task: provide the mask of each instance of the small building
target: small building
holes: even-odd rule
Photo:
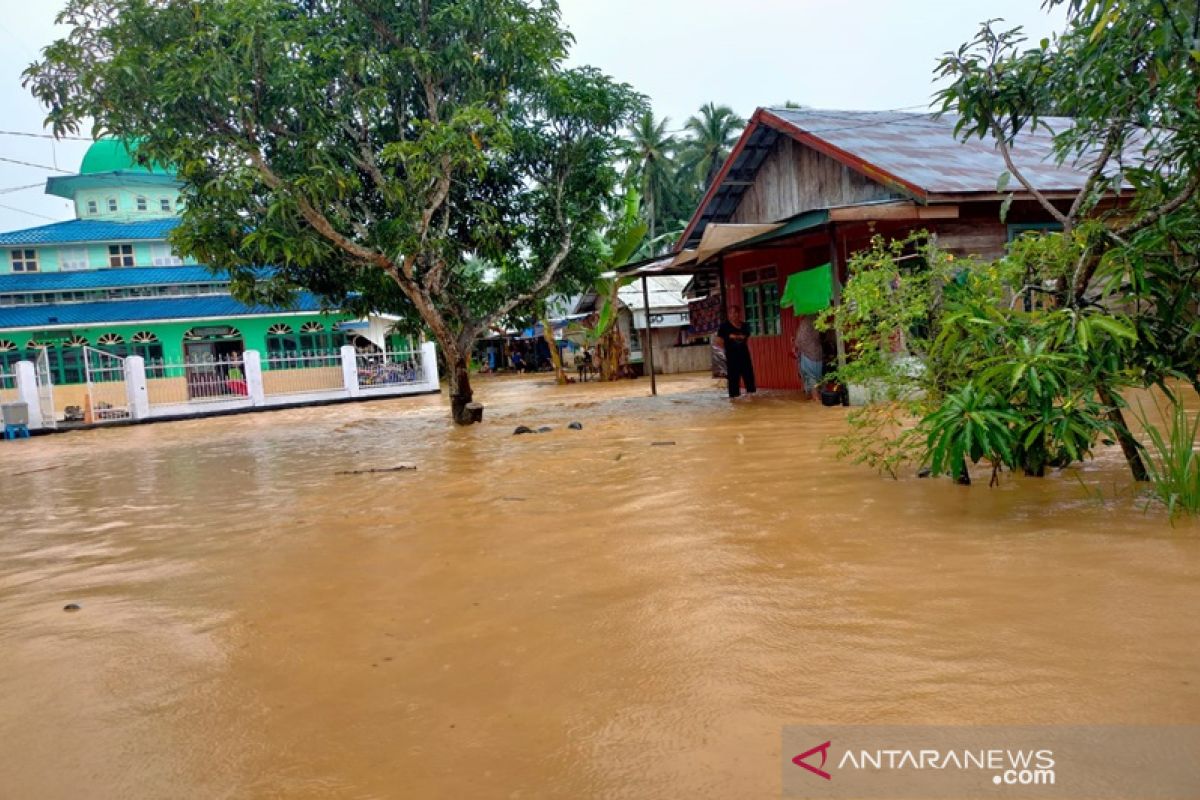
[[[689,304],[684,292],[689,280],[686,276],[651,276],[647,282],[646,293],[649,297],[649,325],[653,340],[655,373],[668,374],[709,370],[712,363],[707,339],[695,339],[689,335]],[[629,362],[637,366],[644,363],[643,341],[647,328],[646,302],[641,281],[618,288],[618,308],[617,325],[630,351]],[[593,291],[581,295],[574,307],[576,314],[588,314],[598,311],[604,301]]]
[[[991,140],[958,141],[954,135],[954,117],[892,112],[827,111],[803,108],[758,108],[689,222],[671,258],[633,265],[624,274],[660,276],[694,273],[693,291],[701,296],[719,294],[724,308],[733,303],[741,306],[752,332],[750,344],[759,386],[770,388],[801,388],[790,346],[796,330],[796,316],[779,305],[790,275],[831,264],[835,286],[846,280],[847,257],[868,245],[873,234],[897,239],[922,228],[936,235],[940,247],[956,254],[994,258],[1003,255],[1008,242],[1025,230],[1059,228],[1051,215],[1013,180],[1006,188],[999,183],[1007,168]],[[1044,196],[1067,207],[1086,179],[1085,171],[1054,163],[1050,133],[1041,131],[1020,133],[1012,150],[1016,164]],[[1010,207],[1002,220],[1001,207],[1008,199]],[[1053,125],[1067,120],[1046,120]]]

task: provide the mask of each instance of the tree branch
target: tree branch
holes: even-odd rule
[[[1065,231],[1069,231],[1071,224],[1070,220],[1045,197],[1024,175],[1013,161],[1008,143],[1004,137],[997,121],[990,117],[989,122],[998,148],[1008,171],[1039,203],[1052,216],[1063,225]]]
[[[1125,238],[1157,222],[1160,218],[1176,211],[1189,201],[1200,187],[1200,173],[1193,176],[1177,196],[1153,209],[1124,227],[1117,230],[1114,234],[1121,238]]]

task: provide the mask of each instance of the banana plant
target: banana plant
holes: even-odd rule
[[[620,377],[622,359],[624,352],[624,341],[617,323],[619,308],[618,291],[633,282],[636,278],[626,277],[599,277],[593,287],[600,305],[593,319],[588,323],[571,325],[570,331],[582,335],[586,344],[597,351],[601,380],[613,380]],[[602,265],[602,273],[608,273],[629,262],[637,252],[647,235],[648,225],[637,217],[640,199],[636,191],[630,190],[625,196],[622,215],[606,233],[608,254]]]

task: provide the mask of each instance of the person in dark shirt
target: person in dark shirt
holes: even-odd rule
[[[728,393],[730,398],[735,398],[741,395],[741,384],[744,383],[747,394],[752,394],[756,392],[755,378],[748,344],[749,328],[743,323],[741,308],[737,306],[731,306],[728,310],[728,318],[720,325],[717,334],[726,355],[726,369],[728,381]]]

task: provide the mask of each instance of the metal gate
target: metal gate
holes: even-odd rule
[[[85,421],[99,423],[130,419],[130,415],[125,380],[125,359],[115,355],[86,345],[83,350],[87,389],[87,406],[85,410]]]
[[[40,414],[43,427],[52,428],[57,427],[57,414],[54,403],[52,375],[50,368],[48,352],[47,348],[40,348],[35,363],[35,372]]]

